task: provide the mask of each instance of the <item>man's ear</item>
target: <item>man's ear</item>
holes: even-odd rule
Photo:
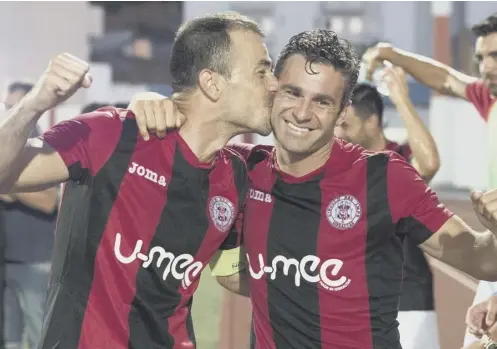
[[[345,122],[347,115],[347,114],[351,107],[351,101],[349,100],[345,105],[341,112],[340,112],[339,116],[337,120],[336,126],[340,126]]]
[[[215,102],[219,100],[223,92],[226,87],[227,83],[224,77],[218,73],[213,71],[209,69],[203,69],[199,74],[198,82],[200,90],[212,101]]]

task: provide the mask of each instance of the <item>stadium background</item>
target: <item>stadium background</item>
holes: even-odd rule
[[[45,129],[54,123],[78,114],[85,104],[95,102],[112,104],[129,101],[134,92],[151,91],[169,94],[168,58],[174,34],[181,22],[206,13],[228,10],[239,11],[258,21],[268,33],[267,44],[273,59],[292,34],[315,27],[328,27],[351,41],[361,51],[372,42],[387,41],[398,47],[435,58],[467,73],[473,73],[472,52],[474,40],[469,30],[470,26],[495,11],[495,2],[466,2],[368,2],[315,2],[300,2],[0,2],[0,81],[5,86],[14,79],[32,80],[39,76],[52,56],[61,52],[67,52],[92,62],[93,87],[78,94],[65,104],[43,116],[40,126]],[[468,188],[485,189],[485,139],[484,124],[471,104],[453,98],[437,96],[415,82],[409,81],[411,98],[437,141],[442,161],[441,169],[432,183],[446,204],[475,227],[479,227],[468,200]],[[193,310],[199,349],[248,349],[248,331],[250,324],[250,305],[248,300],[225,293],[208,274],[204,273],[199,291],[196,296]],[[474,295],[476,281],[439,262],[433,262],[442,349],[461,348],[464,331],[464,314]],[[405,140],[405,130],[387,99],[388,106],[385,117],[388,138],[399,141]],[[271,144],[273,138],[248,135],[237,140]]]

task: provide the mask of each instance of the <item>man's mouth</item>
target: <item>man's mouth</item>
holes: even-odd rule
[[[296,132],[300,134],[304,134],[310,132],[308,131],[312,131],[308,128],[298,126],[293,123],[289,121],[286,121],[286,123],[292,131]]]

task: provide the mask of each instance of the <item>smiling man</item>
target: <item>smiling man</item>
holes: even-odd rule
[[[372,152],[333,137],[333,131],[337,123],[346,117],[350,99],[358,78],[359,60],[350,44],[329,30],[314,30],[293,36],[281,53],[273,71],[280,81],[271,113],[271,123],[275,137],[275,146],[231,145],[247,159],[250,183],[249,196],[243,212],[244,253],[239,249],[228,250],[213,262],[213,270],[222,285],[236,293],[250,295],[253,304],[254,346],[259,349],[355,349],[360,348],[389,349],[400,348],[397,313],[402,275],[403,254],[402,241],[407,235],[429,254],[478,278],[497,279],[497,240],[494,235],[497,231],[497,192],[474,193],[472,197],[479,218],[490,231],[478,234],[445,208],[412,166],[394,152]],[[159,119],[162,124],[173,124],[164,113],[171,110],[171,101],[165,100],[154,109],[155,102],[136,103],[134,111],[138,120]],[[246,256],[246,271],[241,271],[245,259],[240,255]]]

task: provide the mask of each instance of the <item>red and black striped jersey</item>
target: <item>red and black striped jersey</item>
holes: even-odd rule
[[[418,244],[424,242],[446,222],[451,215],[419,176],[416,170],[397,154],[390,152],[373,153],[336,138],[329,160],[324,166],[298,179],[278,169],[274,148],[266,146],[234,146],[246,157],[249,170],[249,196],[244,209],[243,236],[253,309],[253,323],[257,349],[355,349],[359,348],[390,349],[400,348],[397,313],[402,276],[403,253],[402,243],[406,235]]]
[[[105,108],[58,124],[41,137],[58,152],[67,166],[70,178],[65,187],[57,227],[51,277],[43,333],[39,348],[86,349],[147,349],[154,348],[187,349],[196,348],[190,313],[192,296],[198,285],[201,272],[218,248],[234,248],[241,241],[231,228],[246,195],[248,183],[245,161],[229,149],[220,150],[214,162],[206,164],[199,161],[178,133],[172,133],[166,139],[143,141],[131,113],[113,108]],[[128,117],[120,117],[124,112]]]
[[[433,288],[433,275],[429,264],[422,249],[411,238],[407,237],[404,240],[404,260],[402,286],[399,304],[399,311],[433,311],[435,307]],[[412,151],[408,143],[401,144],[388,140],[386,149],[395,152],[404,157],[407,162],[411,162],[412,158]]]

